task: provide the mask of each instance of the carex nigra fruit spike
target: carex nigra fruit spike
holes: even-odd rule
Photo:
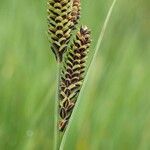
[[[86,60],[88,52],[88,49],[90,45],[91,40],[90,39],[90,32],[86,26],[81,26],[80,30],[77,32],[76,37],[73,42],[73,43],[70,48],[66,55],[64,62],[63,67],[61,74],[60,84],[59,95],[59,129],[62,133],[64,131],[67,125],[71,115],[79,94],[85,75],[86,64]]]
[[[48,31],[50,39],[49,39],[51,44],[51,48],[55,55],[58,62],[62,62],[63,56],[63,55],[67,49],[67,46],[69,42],[71,34],[72,21],[69,18],[69,17],[71,14],[72,8],[72,4],[71,0],[49,0],[48,3]]]

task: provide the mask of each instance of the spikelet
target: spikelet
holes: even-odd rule
[[[64,131],[71,115],[77,99],[79,93],[84,79],[86,66],[86,58],[88,53],[88,49],[90,45],[90,32],[86,26],[82,26],[76,35],[76,38],[71,46],[70,50],[67,53],[64,64],[63,63],[64,68],[62,70],[60,82],[60,90],[59,113],[59,129],[62,133]]]
[[[50,36],[51,48],[55,55],[58,62],[61,62],[64,54],[67,48],[71,34],[71,29],[72,23],[70,19],[67,17],[71,15],[72,4],[71,0],[49,0],[48,3],[48,32]]]
[[[69,18],[72,22],[72,28],[75,29],[77,24],[78,24],[78,19],[79,21],[80,15],[81,5],[80,0],[73,0],[72,5],[72,10],[70,15]]]

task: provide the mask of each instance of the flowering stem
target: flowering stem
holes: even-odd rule
[[[56,90],[55,101],[55,105],[54,120],[55,118],[54,125],[54,129],[55,127],[54,132],[54,150],[59,150],[60,145],[62,137],[58,129],[58,125],[59,115],[58,111],[59,109],[58,110],[59,104],[59,90],[60,76],[61,67],[61,63],[58,62],[57,67],[57,77],[56,81],[57,79],[56,84]]]

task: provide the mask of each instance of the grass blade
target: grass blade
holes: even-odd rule
[[[67,136],[71,125],[72,121],[74,117],[74,113],[76,112],[78,105],[82,97],[82,95],[84,88],[86,85],[87,80],[90,74],[91,71],[92,73],[93,64],[94,66],[95,60],[96,58],[102,42],[107,26],[111,16],[112,12],[117,0],[113,0],[113,1],[108,11],[106,18],[104,22],[104,24],[101,31],[96,45],[94,54],[92,58],[89,66],[87,72],[84,82],[79,95],[78,100],[75,107],[71,117],[70,120],[70,121],[67,128],[62,140],[60,147],[60,150],[63,150],[64,148],[65,143],[66,139]]]

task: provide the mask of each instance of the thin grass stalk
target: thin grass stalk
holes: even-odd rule
[[[56,90],[55,101],[55,105],[54,120],[54,150],[59,150],[59,147],[62,139],[60,135],[59,136],[58,125],[58,116],[59,118],[58,113],[58,109],[59,103],[58,105],[59,101],[58,102],[59,94],[59,86],[58,86],[60,82],[60,77],[61,67],[61,63],[57,63],[57,75]]]
[[[112,12],[117,0],[113,0],[113,1],[109,9],[105,20],[101,31],[96,45],[94,54],[91,60],[88,68],[87,73],[85,77],[85,79],[83,83],[83,85],[80,92],[76,105],[74,109],[71,117],[67,128],[62,140],[60,147],[60,150],[64,150],[64,146],[66,141],[66,138],[69,132],[69,130],[71,126],[74,116],[75,113],[81,100],[83,93],[84,90],[86,86],[88,78],[89,78],[90,74],[91,73],[93,68],[94,68],[95,61],[99,50],[104,36],[107,26],[111,16]]]

